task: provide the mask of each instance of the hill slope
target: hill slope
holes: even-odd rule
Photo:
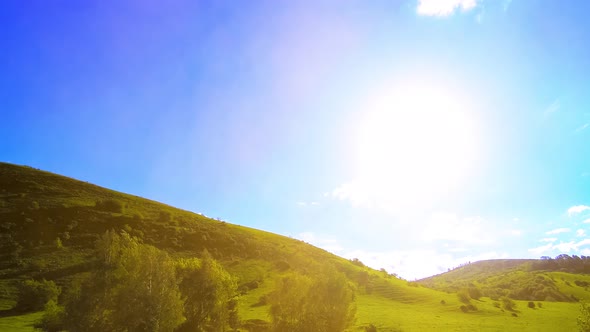
[[[0,163],[0,330],[32,330],[30,323],[39,318],[39,313],[16,314],[10,311],[17,297],[15,285],[22,279],[48,279],[65,288],[82,273],[93,269],[95,240],[108,230],[123,231],[140,238],[143,242],[164,250],[174,257],[196,257],[206,250],[237,278],[240,292],[239,314],[242,322],[269,321],[268,307],[263,299],[272,291],[283,274],[290,271],[305,274],[319,266],[331,265],[343,273],[356,288],[357,329],[373,324],[381,331],[400,331],[450,330],[461,331],[484,330],[554,330],[565,327],[574,329],[577,312],[577,303],[552,303],[544,305],[542,309],[526,310],[526,303],[517,302],[518,318],[513,317],[517,312],[506,312],[496,307],[493,300],[482,298],[476,304],[477,310],[465,314],[459,308],[462,304],[450,288],[437,285],[439,279],[425,280],[421,283],[439,290],[429,289],[368,268],[358,261],[352,262],[300,241],[274,234],[213,219],[136,196],[120,193],[84,182],[23,166]],[[565,279],[579,277],[568,275],[552,277]],[[505,264],[518,266],[523,262],[506,262]],[[462,282],[468,278],[452,277]]]
[[[583,273],[588,260],[586,257],[578,258],[573,258],[566,255],[561,255],[554,259],[535,260],[531,259],[500,259],[475,262],[442,274],[430,277],[417,281],[421,285],[434,289],[449,292],[456,292],[462,289],[476,289],[483,296],[498,299],[505,296],[515,300],[563,302],[576,302],[580,300],[590,300],[590,275]]]

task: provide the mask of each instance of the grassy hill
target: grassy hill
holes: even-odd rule
[[[590,281],[585,275],[554,271],[536,271],[532,275],[524,269],[529,261],[502,261],[474,263],[448,273],[413,283],[368,268],[358,261],[349,261],[298,240],[209,218],[143,198],[110,190],[81,181],[23,166],[0,163],[0,331],[31,331],[33,322],[42,314],[33,312],[19,313],[12,310],[18,296],[16,286],[21,279],[52,280],[65,289],[81,275],[95,267],[94,242],[107,230],[124,231],[168,253],[175,258],[198,257],[205,249],[237,279],[240,292],[239,315],[246,328],[254,329],[255,322],[270,321],[265,297],[272,292],[283,275],[290,272],[305,274],[321,266],[331,265],[344,274],[351,284],[355,285],[357,314],[353,330],[362,331],[372,323],[379,331],[511,331],[542,331],[575,330],[579,305],[574,301],[589,298],[583,282]],[[538,299],[534,308],[528,308],[528,300],[516,301],[514,310],[504,310],[494,297],[484,296],[471,302],[475,309],[464,313],[460,308],[463,304],[455,292],[470,286],[483,290],[500,288],[511,291],[524,279],[540,280],[541,276],[554,292],[553,298]]]
[[[590,300],[590,275],[578,272],[571,272],[572,269],[554,263],[560,261],[569,256],[561,255],[556,260],[508,259],[489,260],[472,263],[442,274],[419,280],[419,284],[430,288],[448,292],[456,292],[462,289],[474,288],[484,296],[497,300],[501,297],[507,297],[518,300],[560,302],[574,302]],[[579,268],[585,257],[576,263],[572,257],[564,260],[571,260],[571,268]]]

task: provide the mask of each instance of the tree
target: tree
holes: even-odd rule
[[[230,274],[205,251],[201,260],[193,259],[180,260],[177,264],[178,274],[180,278],[180,290],[185,298],[184,309],[187,320],[178,330],[183,331],[222,331],[228,323],[232,328],[237,327],[237,282]]]
[[[43,317],[34,325],[37,328],[47,332],[57,332],[65,330],[63,324],[64,318],[64,308],[57,305],[57,303],[53,300],[51,300],[45,305]]]
[[[119,235],[112,231],[103,235],[97,244],[98,252],[101,262],[99,269],[77,286],[69,296],[65,308],[66,328],[72,331],[172,331],[184,321],[182,298],[177,284],[174,263],[167,253],[152,246],[146,245],[124,232]]]
[[[509,311],[514,311],[516,306],[516,303],[511,299],[507,297],[501,297],[500,300],[502,304],[502,308]]]
[[[19,296],[15,308],[20,311],[31,311],[42,310],[49,301],[57,301],[57,298],[61,292],[61,290],[54,282],[43,279],[42,281],[28,280],[20,282],[17,286]]]
[[[269,298],[272,326],[274,331],[288,331],[297,332],[301,331],[336,332],[345,330],[354,320],[355,311],[353,290],[343,275],[332,268],[323,271],[313,277],[295,274],[285,277],[280,281],[276,290]]]
[[[577,321],[578,328],[580,332],[590,332],[590,305],[586,302],[581,302],[580,305],[580,316],[578,316]]]

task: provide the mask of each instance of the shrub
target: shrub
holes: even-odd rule
[[[263,332],[270,331],[270,323],[260,319],[250,319],[245,321],[241,324],[242,328],[249,330],[247,331]]]
[[[318,271],[316,278],[294,274],[284,278],[279,281],[276,289],[269,297],[271,323],[274,331],[345,331],[352,323],[355,315],[354,296],[353,290],[344,275],[338,272],[331,266],[322,271]]]
[[[542,308],[542,302],[538,302],[537,305],[538,308]]]
[[[477,300],[479,300],[480,299],[482,295],[480,289],[476,287],[469,287],[467,291],[470,298]]]
[[[55,241],[55,245],[57,249],[63,249],[63,244],[60,238],[58,236]]]
[[[531,301],[528,302],[528,307],[534,309],[535,307],[535,303]]]
[[[587,302],[584,302],[580,303],[580,316],[578,316],[577,320],[577,324],[580,332],[590,332],[590,306]]]
[[[280,271],[283,272],[287,270],[291,267],[289,263],[283,260],[284,261],[279,261],[275,263],[276,268]]]
[[[166,223],[171,221],[172,217],[171,213],[167,211],[161,211],[159,215],[159,216],[158,220],[161,222]]]
[[[502,304],[502,308],[509,311],[514,311],[516,306],[516,304],[514,301],[507,297],[503,297],[500,299]]]
[[[471,299],[471,298],[467,290],[465,289],[463,289],[459,291],[458,290],[457,295],[459,301],[465,304],[469,304]]]
[[[48,302],[52,300],[57,302],[57,298],[61,292],[61,289],[52,281],[48,281],[44,280],[40,281],[30,280],[26,280],[20,283],[17,286],[19,296],[17,302],[16,309],[20,311],[35,311],[43,309]]]
[[[123,204],[120,202],[114,199],[107,199],[103,200],[100,200],[95,203],[95,207],[98,209],[108,212],[117,213],[122,213],[123,211]]]
[[[444,299],[440,301],[441,306],[442,305],[446,305],[446,301]]]
[[[365,331],[366,332],[377,332],[377,327],[373,324],[369,324],[369,325],[364,327]]]
[[[65,312],[63,307],[58,306],[54,300],[50,300],[45,306],[44,311],[45,311],[42,317],[34,326],[35,328],[40,329],[47,332],[57,332],[65,330],[63,325]]]

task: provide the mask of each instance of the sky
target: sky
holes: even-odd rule
[[[493,258],[535,258],[565,254],[590,256],[590,24],[587,18],[590,1],[481,0],[270,1],[17,1],[7,0],[0,12],[0,161],[39,168],[231,222],[300,239],[346,258],[357,258],[373,268],[383,268],[409,280],[440,273],[464,263]]]

